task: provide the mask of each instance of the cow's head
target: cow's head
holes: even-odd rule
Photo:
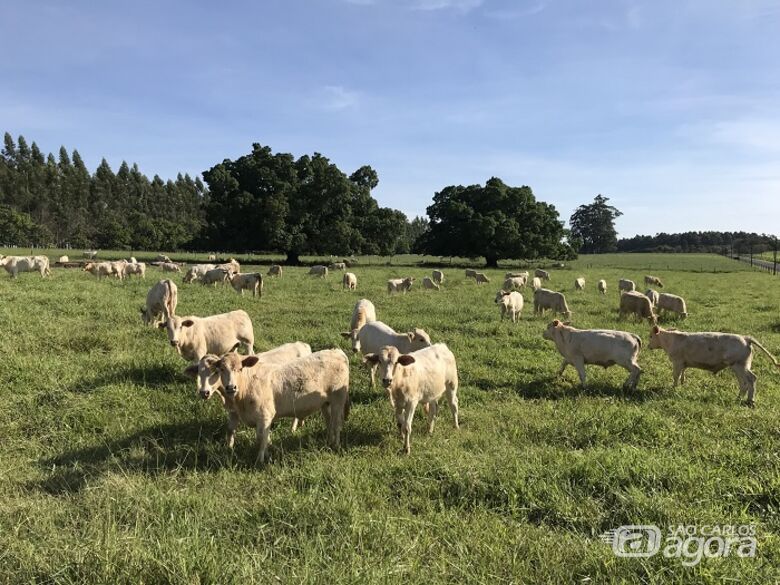
[[[250,368],[258,363],[259,359],[256,355],[243,356],[234,352],[230,352],[221,357],[217,365],[222,386],[227,397],[233,397],[238,393],[239,387],[239,383],[238,374],[245,368]]]
[[[341,332],[341,336],[346,339],[350,339],[352,346],[353,352],[358,353],[361,348],[360,340],[358,336],[359,329],[353,329],[352,331],[346,332]]]
[[[220,373],[217,367],[219,360],[217,356],[209,354],[205,356],[196,364],[191,365],[184,370],[184,374],[193,379],[198,381],[197,392],[200,397],[204,400],[210,398],[213,393],[219,390],[221,386]]]
[[[544,339],[551,340],[555,340],[556,336],[561,329],[564,325],[560,320],[556,319],[550,323],[544,331],[542,335]]]
[[[498,303],[503,304],[504,299],[509,296],[510,292],[510,291],[503,290],[499,290],[496,295],[495,299],[495,303],[500,304]]]
[[[428,347],[432,345],[431,339],[427,332],[420,328],[416,328],[407,334],[411,343],[412,351],[416,351]]]
[[[660,339],[661,335],[665,330],[656,325],[651,328],[650,335],[649,343],[648,345],[649,349],[656,349],[661,348]]]
[[[371,366],[378,366],[379,377],[384,387],[388,390],[400,368],[404,368],[409,366],[415,362],[415,358],[410,354],[401,354],[398,349],[392,346],[385,346],[379,352],[366,354],[363,358],[364,363]]]
[[[194,324],[194,320],[188,318],[184,319],[180,317],[172,316],[167,319],[166,322],[160,324],[159,327],[166,329],[170,344],[180,352],[181,338],[182,331],[193,326]]]

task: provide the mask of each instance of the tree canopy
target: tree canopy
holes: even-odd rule
[[[593,203],[579,206],[570,218],[571,242],[576,242],[581,245],[580,251],[584,253],[599,253],[614,252],[617,248],[617,234],[614,224],[615,219],[623,214],[613,206],[608,205],[609,199],[599,194],[594,199]]]
[[[536,200],[530,186],[510,187],[494,176],[483,185],[449,186],[435,194],[433,204],[427,208],[430,224],[427,231],[418,240],[417,250],[434,255],[484,256],[488,266],[496,266],[499,259],[527,259],[539,257],[559,258],[567,254],[566,245],[562,243],[564,232],[558,213],[553,205]]]
[[[237,250],[274,250],[286,252],[288,263],[297,263],[301,254],[392,254],[401,246],[406,230],[406,216],[399,211],[380,207],[370,192],[378,183],[377,173],[369,166],[362,166],[349,177],[321,154],[305,155],[296,160],[291,154],[271,152],[270,147],[253,144],[252,152],[233,161],[226,160],[204,172],[204,178],[209,187],[210,195],[206,208],[205,240],[214,248]]]

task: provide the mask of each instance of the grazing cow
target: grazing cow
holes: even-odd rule
[[[646,289],[645,296],[650,300],[652,307],[657,307],[659,300],[659,293],[652,289]]]
[[[133,274],[141,275],[139,276],[145,280],[146,263],[139,263],[127,263],[124,267],[124,276],[128,277]]]
[[[119,260],[110,262],[112,269],[112,274],[120,280],[124,280],[126,273],[126,267],[130,264],[125,260]]]
[[[619,282],[618,289],[619,293],[635,291],[636,287],[634,281],[627,279],[620,279]]]
[[[504,281],[502,287],[503,290],[511,291],[512,290],[520,290],[524,288],[526,284],[525,278],[521,276],[515,277],[507,277]]]
[[[479,285],[490,282],[490,280],[485,274],[481,272],[477,272],[475,278],[476,284]]]
[[[494,301],[500,306],[500,312],[502,321],[508,314],[514,324],[521,315],[524,304],[523,295],[515,291],[499,290]]]
[[[235,273],[228,277],[231,285],[235,291],[243,295],[244,290],[251,290],[254,298],[258,296],[262,297],[263,283],[263,276],[258,272],[256,273]]]
[[[162,254],[158,254],[156,257],[156,261],[163,263],[172,263],[171,259],[166,255]]]
[[[582,277],[578,277],[580,278],[575,279],[575,289],[583,291],[585,288],[585,279]]]
[[[221,355],[233,350],[239,345],[243,345],[249,355],[253,354],[254,335],[251,321],[247,313],[241,309],[227,313],[205,317],[188,316],[184,317],[171,316],[159,327],[167,330],[170,343],[183,358],[194,363],[198,361],[207,354]]]
[[[357,284],[357,278],[355,274],[350,272],[345,272],[342,279],[342,288],[350,290],[356,290]]]
[[[17,278],[19,273],[24,272],[38,272],[42,278],[51,275],[49,264],[49,260],[47,256],[38,255],[36,256],[6,256],[0,259],[0,264],[9,273],[9,277],[14,279]]]
[[[394,293],[401,292],[405,293],[410,290],[415,279],[414,277],[408,277],[404,279],[391,279],[387,281],[387,291],[389,295]]]
[[[477,272],[476,270],[470,269],[465,269],[465,277],[468,278],[476,278]]]
[[[688,314],[685,300],[681,297],[676,295],[665,293],[660,293],[658,296],[657,307],[660,314],[661,310],[675,312],[684,319],[688,316]]]
[[[774,365],[780,368],[780,364],[772,354],[753,337],[735,334],[708,332],[691,333],[674,330],[667,330],[656,326],[651,329],[649,345],[650,349],[663,349],[672,363],[674,386],[685,382],[685,368],[695,368],[710,371],[714,374],[729,367],[735,372],[740,388],[738,398],[747,393],[747,404],[753,405],[757,376],[751,371],[752,359],[752,346],[756,346],[769,357]]]
[[[550,276],[548,272],[540,269],[536,269],[535,272],[535,276],[540,278],[545,281],[550,281]]]
[[[178,297],[178,290],[176,285],[172,280],[166,279],[158,282],[147,292],[146,305],[140,309],[142,321],[146,325],[151,325],[155,326],[165,322],[175,315]]]
[[[129,260],[128,261],[129,263],[136,264],[137,262],[136,258],[131,256]]]
[[[538,277],[534,277],[532,281],[532,287],[534,291],[538,290],[538,289],[542,288],[542,282],[540,278]]]
[[[280,279],[283,275],[283,269],[281,265],[279,265],[273,264],[275,265],[271,265],[267,274],[269,276],[276,277],[280,277]]]
[[[598,291],[603,295],[605,295],[607,291],[607,284],[606,280],[602,279],[598,281]]]
[[[572,314],[567,305],[565,297],[562,293],[543,288],[534,291],[534,315],[543,315],[545,310],[549,309],[555,312],[562,314],[566,318],[570,318]]]
[[[657,320],[653,311],[653,307],[648,297],[637,291],[621,292],[619,310],[619,317],[622,318],[628,314],[632,314],[641,319],[647,319],[650,323],[655,324]]]
[[[369,322],[376,321],[376,313],[374,304],[369,299],[361,299],[355,304],[352,315],[350,325],[350,331],[358,330],[364,325]]]
[[[432,273],[431,278],[433,282],[439,285],[442,285],[444,280],[444,275],[442,271],[438,270],[433,270]]]
[[[436,290],[440,290],[440,286],[429,277],[425,276],[422,281],[422,285],[424,289]]]
[[[113,274],[113,267],[111,262],[99,262],[101,263],[87,262],[82,269],[82,271],[89,272],[98,278],[98,280],[104,277],[109,276]]]
[[[200,360],[203,368],[218,373],[224,395],[228,418],[227,445],[233,448],[236,430],[240,422],[255,427],[258,446],[257,462],[264,463],[269,442],[271,424],[275,419],[282,418],[302,419],[317,411],[321,411],[327,428],[329,446],[336,450],[340,449],[340,435],[343,423],[347,419],[349,411],[349,363],[346,354],[341,349],[330,349],[317,352],[280,365],[264,363],[255,355],[243,356],[230,352],[215,360],[216,356],[208,356]],[[200,378],[200,393],[212,392],[209,375]]]
[[[395,411],[396,419],[403,443],[403,452],[409,455],[412,423],[417,406],[420,402],[427,407],[428,423],[428,433],[432,434],[438,409],[438,401],[442,395],[446,395],[453,418],[454,427],[458,430],[458,375],[455,357],[445,344],[441,343],[410,353],[402,354],[396,347],[388,346],[381,348],[378,352],[366,354],[363,360],[373,368],[379,368],[383,385],[387,391]]]
[[[181,272],[181,268],[178,264],[170,262],[164,262],[159,264],[159,266],[163,272]]]
[[[198,395],[205,400],[209,399],[214,393],[218,394],[228,414],[229,420],[231,411],[225,397],[220,378],[214,367],[219,360],[218,356],[208,354],[197,364],[193,364],[184,369],[184,374],[196,380],[200,380]],[[277,347],[271,350],[254,355],[258,358],[258,363],[263,364],[282,365],[312,354],[311,348],[308,344],[301,342],[292,342]],[[295,433],[300,423],[301,427],[304,421],[294,417],[291,430]]]
[[[505,279],[508,278],[523,278],[527,282],[530,276],[529,272],[527,271],[523,271],[525,272],[509,272],[505,273]]]
[[[202,278],[208,271],[216,269],[216,265],[212,264],[198,264],[190,267],[185,274],[183,281],[186,283],[191,283]]]
[[[221,283],[223,284],[229,280],[231,272],[222,268],[217,268],[208,271],[200,277],[201,284],[205,286],[211,285],[215,288],[217,283]]]
[[[315,265],[310,268],[308,274],[313,276],[317,276],[321,278],[326,278],[328,275],[328,267],[323,265]]]
[[[661,288],[665,287],[664,286],[660,279],[654,276],[649,275],[645,275],[647,276],[644,276],[644,283],[649,286],[652,285],[656,285]]]
[[[346,263],[342,262],[331,262],[329,266],[330,271],[331,270],[338,270],[343,271],[347,269]]]
[[[635,389],[642,371],[637,362],[641,346],[640,336],[628,332],[608,330],[580,330],[554,319],[543,333],[543,337],[554,342],[559,352],[564,358],[557,375],[561,376],[568,365],[572,365],[577,371],[583,388],[585,388],[586,378],[585,364],[598,365],[607,368],[613,365],[619,365],[631,373],[623,386],[627,389]]]
[[[376,352],[385,346],[393,346],[403,353],[407,353],[431,346],[431,340],[428,334],[422,329],[416,328],[412,331],[407,333],[398,333],[384,323],[375,320],[365,324],[359,329],[353,329],[349,332],[341,332],[342,337],[351,339],[353,352],[370,353]],[[375,368],[371,368],[371,387],[375,386]]]

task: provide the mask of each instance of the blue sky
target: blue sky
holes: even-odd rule
[[[377,200],[412,215],[423,214],[434,192],[449,184],[482,183],[491,176],[532,187],[538,198],[555,204],[563,218],[601,192],[626,214],[617,221],[621,235],[703,229],[741,229],[775,233],[780,207],[780,0],[603,0],[266,0],[258,2],[107,2],[7,0],[0,5],[0,34],[5,52],[0,62],[0,128],[36,141],[46,151],[56,151],[61,144],[78,149],[92,170],[104,155],[116,170],[122,159],[137,162],[144,172],[173,178],[178,171],[197,175],[219,161],[247,153],[254,141],[297,155],[321,151],[347,172],[368,163],[380,173]]]

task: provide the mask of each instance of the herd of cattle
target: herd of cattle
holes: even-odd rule
[[[265,461],[273,420],[292,417],[294,431],[306,418],[319,410],[325,421],[329,445],[338,450],[342,427],[349,413],[349,360],[341,348],[313,352],[307,343],[292,342],[260,354],[254,354],[254,333],[250,317],[243,309],[206,317],[177,315],[178,287],[172,279],[162,279],[149,290],[141,315],[143,322],[166,330],[171,347],[191,364],[184,373],[197,381],[198,395],[205,399],[218,394],[226,410],[228,422],[227,444],[232,448],[236,429],[241,422],[256,428],[259,461]],[[458,429],[458,370],[455,357],[445,343],[433,343],[427,332],[420,328],[400,333],[378,320],[373,302],[363,298],[354,305],[349,330],[342,333],[369,368],[372,388],[378,373],[393,410],[405,453],[409,454],[413,418],[418,404],[422,404],[428,418],[428,432],[432,433],[440,398],[447,397],[454,425]],[[780,364],[770,352],[751,336],[711,332],[692,333],[658,327],[657,312],[670,311],[684,318],[689,314],[683,297],[649,289],[642,295],[632,280],[622,279],[618,283],[620,317],[632,314],[651,323],[649,349],[663,349],[672,363],[674,385],[685,381],[686,368],[704,369],[715,373],[731,367],[739,383],[739,397],[746,395],[748,404],[753,405],[756,377],[751,370],[753,345],[765,353],[778,368]],[[541,335],[555,344],[563,359],[558,376],[570,365],[576,369],[583,387],[586,380],[585,365],[621,366],[630,372],[623,388],[635,389],[642,371],[637,361],[643,341],[638,335],[623,331],[576,328],[555,318]],[[533,288],[534,314],[541,315],[548,310],[571,318],[565,295],[542,286],[551,279],[549,272],[537,268],[532,278],[529,272],[507,272],[495,299],[501,317],[517,323],[524,306],[523,288]],[[262,295],[263,277],[259,272],[240,273],[240,264],[232,259],[224,264],[200,264],[187,268],[183,283],[230,284],[237,291],[251,290],[255,296]],[[86,263],[82,269],[100,278],[111,276],[121,279],[135,275],[145,278],[146,264],[130,260]],[[12,278],[25,271],[38,271],[43,278],[51,274],[47,256],[5,256],[0,261]],[[309,275],[326,278],[332,270],[343,271],[342,286],[355,291],[358,277],[343,262],[310,267]],[[415,277],[387,280],[387,294],[410,292]],[[425,289],[441,290],[445,280],[443,271],[435,270],[421,281]],[[161,254],[155,263],[163,272],[181,272],[180,266]],[[464,274],[479,285],[491,282],[484,273],[468,269]],[[282,278],[283,266],[272,265],[266,276]],[[575,294],[586,290],[584,277],[574,279]],[[644,284],[664,288],[660,279],[647,275]],[[597,282],[598,294],[607,295],[607,281]],[[246,355],[235,352],[242,347]]]

